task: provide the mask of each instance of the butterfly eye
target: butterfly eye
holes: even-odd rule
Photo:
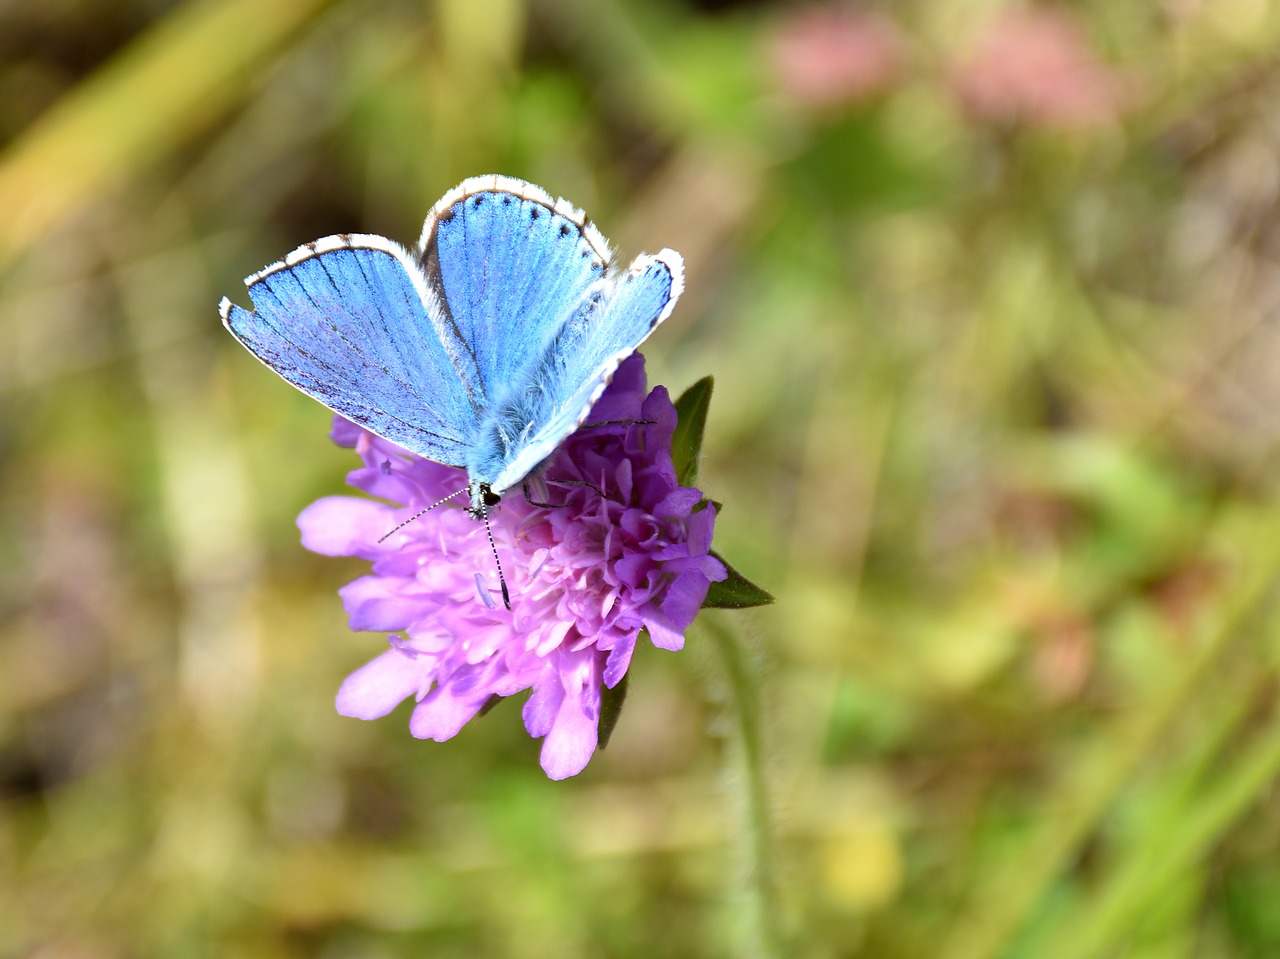
[[[485,505],[489,507],[498,505],[501,501],[501,497],[499,494],[492,492],[491,488],[486,485],[482,487],[482,494]]]

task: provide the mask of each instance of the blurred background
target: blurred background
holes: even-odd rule
[[[791,5],[725,0],[271,0],[0,0],[0,956],[72,959],[148,956],[347,957],[843,956],[973,958],[1280,956],[1280,607],[1280,8],[1263,0],[1174,0],[1015,5],[985,0]],[[336,590],[364,566],[305,553],[293,522],[307,502],[339,491],[355,458],[327,442],[328,413],[260,367],[218,324],[220,296],[248,304],[240,279],[316,236],[362,230],[413,243],[429,205],[464,177],[492,171],[528,179],[584,208],[627,258],[668,245],[685,253],[689,288],[674,316],[646,348],[651,379],[677,393],[706,373],[716,376],[701,483],[724,506],[716,546],[779,601],[765,610],[703,614],[683,653],[637,652],[627,707],[611,744],[576,780],[549,783],[511,702],[443,745],[411,739],[404,709],[376,724],[337,717],[331,699],[344,675],[384,648],[385,637],[349,633]],[[763,859],[747,848],[740,725],[711,633],[738,630],[758,672],[772,843]],[[761,934],[759,890],[771,892],[778,937]]]

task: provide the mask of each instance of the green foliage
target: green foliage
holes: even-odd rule
[[[630,673],[625,673],[620,681],[613,687],[604,687],[602,694],[601,711],[598,730],[598,741],[600,750],[606,748],[622,712],[630,682]]]
[[[672,442],[672,455],[679,482],[684,486],[696,486],[698,482],[698,471],[708,412],[714,384],[713,377],[707,376],[690,386],[675,402],[678,419]],[[770,604],[774,601],[770,594],[750,581],[713,551],[714,555],[724,563],[728,572],[727,580],[713,583],[703,604],[703,608],[741,609]],[[718,511],[722,509],[721,503],[714,503]]]
[[[685,390],[675,402],[678,419],[677,426],[672,439],[672,457],[679,483],[683,486],[697,486],[698,471],[707,417],[714,384],[713,377],[706,376]]]
[[[972,57],[1000,4],[879,3],[898,52],[860,34],[841,61],[842,20],[796,26],[811,6],[594,0],[445,0],[430,4],[312,0],[126,3],[10,5],[0,16],[0,900],[0,955],[97,956],[801,956],[968,959],[1280,954],[1280,736],[1276,572],[1280,567],[1280,347],[1274,334],[1280,7],[1241,0],[1180,4],[1011,5],[1050,13],[1034,43],[1066,43],[1075,70],[1041,78],[1016,109],[991,111],[1028,76],[964,85],[1009,56]],[[686,256],[686,296],[645,348],[652,383],[683,384],[674,454],[678,476],[721,503],[714,548],[743,569],[715,584],[682,654],[639,646],[630,678],[604,700],[601,752],[577,780],[545,781],[515,703],[502,703],[445,745],[411,739],[406,707],[382,723],[336,716],[331,697],[344,675],[385,648],[385,636],[349,634],[337,589],[364,570],[302,551],[293,518],[311,500],[339,493],[352,456],[326,443],[327,414],[256,365],[217,324],[219,297],[245,302],[240,278],[313,237],[362,229],[412,244],[429,203],[464,176],[490,171],[525,177],[585,208],[626,259],[668,245]]]
[[[728,572],[728,577],[723,581],[712,584],[704,601],[703,608],[742,609],[771,604],[775,599],[768,592],[751,582],[713,550],[715,556],[723,562]]]

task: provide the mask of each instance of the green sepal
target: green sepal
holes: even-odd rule
[[[624,674],[617,684],[611,688],[606,686],[602,688],[600,716],[598,724],[598,748],[603,750],[607,745],[613,731],[621,714],[623,705],[627,694],[630,672]]]
[[[725,564],[728,575],[724,581],[712,583],[705,599],[702,604],[702,608],[740,609],[772,604],[775,598],[764,589],[753,583],[740,573],[717,553],[713,549],[710,554]]]
[[[699,459],[713,386],[713,376],[707,376],[692,384],[674,403],[679,419],[672,440],[672,455],[679,485],[686,487],[696,485]]]

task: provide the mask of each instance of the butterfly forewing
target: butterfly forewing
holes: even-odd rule
[[[421,455],[446,464],[460,465],[477,416],[474,385],[464,382],[438,331],[439,317],[432,318],[431,297],[407,252],[380,237],[331,237],[305,247],[246,281],[255,307],[252,313],[223,301],[224,324],[248,349],[290,383],[345,417]]]

